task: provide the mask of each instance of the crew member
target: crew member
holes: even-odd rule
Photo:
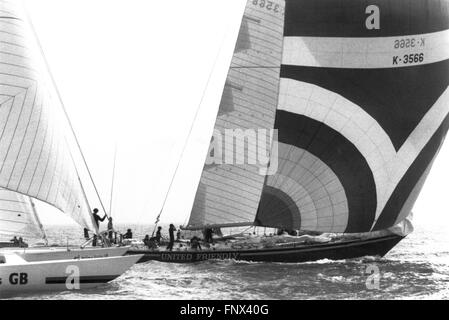
[[[150,238],[148,234],[147,234],[143,240],[144,245],[148,247],[150,247]]]
[[[19,241],[17,237],[18,236],[14,236],[13,239],[10,240],[10,242],[12,242],[14,246],[18,246],[19,245]]]
[[[108,223],[107,227],[108,231],[108,237],[111,242],[112,242],[114,237],[113,238],[114,231],[113,222],[113,218],[111,217],[108,218]]]
[[[90,238],[89,234],[89,230],[86,228],[84,228],[84,236],[85,240],[89,240]]]
[[[107,217],[106,214],[105,214],[102,219],[98,214],[99,211],[96,207],[93,211],[93,217],[97,227],[98,229],[100,226],[100,222],[103,222],[106,218]]]
[[[125,239],[133,239],[133,234],[131,229],[127,229],[127,231],[123,237]]]
[[[208,243],[213,243],[213,229],[209,228],[206,228],[204,232],[205,242]]]
[[[159,245],[161,242],[162,236],[161,231],[162,233],[162,227],[159,226],[157,231],[156,234],[156,241]]]
[[[192,249],[197,250],[202,250],[200,243],[200,239],[198,237],[194,236],[191,240],[190,242],[191,246]]]
[[[167,248],[168,251],[172,251],[175,239],[175,235],[174,233],[176,230],[175,226],[172,224],[170,224],[169,231],[169,236],[170,240],[168,245]]]

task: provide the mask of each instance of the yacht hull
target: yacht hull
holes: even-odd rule
[[[62,260],[79,259],[104,258],[111,257],[117,257],[124,256],[129,249],[129,247],[110,247],[106,248],[87,248],[83,249],[79,248],[38,248],[16,249],[3,249],[2,252],[13,252],[17,254],[27,262],[48,261]]]
[[[68,291],[74,291],[92,288],[96,287],[113,280],[120,276],[135,264],[141,257],[137,255],[132,256],[86,259],[31,262],[26,262],[18,256],[14,254],[5,254],[6,262],[0,264],[0,297],[6,297],[39,292]]]
[[[366,256],[384,256],[404,238],[403,236],[393,235],[362,240],[349,240],[337,242],[320,244],[304,244],[291,246],[260,249],[244,249],[240,250],[236,249],[223,250],[173,251],[154,251],[148,250],[130,249],[127,254],[143,254],[143,257],[137,262],[157,261],[173,263],[190,263],[208,260],[224,260],[231,259],[243,261],[266,262],[299,263],[326,259],[333,260],[338,260],[358,258]]]

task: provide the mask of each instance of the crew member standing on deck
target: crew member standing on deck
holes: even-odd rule
[[[162,227],[159,226],[157,231],[156,234],[156,242],[160,245],[162,237],[161,230],[162,232]]]
[[[206,228],[204,231],[204,238],[206,239],[204,239],[206,243],[213,243],[213,229],[211,228]]]
[[[93,211],[93,217],[97,227],[98,229],[100,226],[100,222],[103,222],[106,218],[107,217],[106,214],[105,214],[102,219],[98,214],[99,211],[96,207]]]
[[[89,230],[86,228],[84,228],[83,232],[84,230],[84,236],[85,240],[89,240],[90,238],[89,234]]]
[[[113,235],[114,231],[113,222],[113,218],[111,217],[108,218],[108,223],[107,227],[108,231],[108,237],[111,242],[113,241]]]
[[[167,250],[172,252],[175,239],[175,233],[176,229],[174,225],[172,224],[170,224],[169,232],[169,236],[170,240],[168,247],[167,245]]]

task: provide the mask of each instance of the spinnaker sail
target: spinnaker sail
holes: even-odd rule
[[[403,0],[399,1],[381,0],[374,5],[366,1],[338,1],[287,0],[279,101],[275,124],[279,137],[279,167],[276,174],[267,178],[256,221],[259,225],[312,231],[356,233],[389,228],[405,219],[410,212],[449,126],[449,1]]]
[[[37,42],[22,8],[16,2],[3,0],[0,3],[0,187],[43,201],[66,213],[82,226],[94,231],[95,229],[81,187],[66,138],[62,110],[50,80]]]

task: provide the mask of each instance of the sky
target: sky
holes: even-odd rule
[[[186,222],[191,207],[203,164],[204,157],[198,157],[198,150],[207,151],[211,136],[203,134],[213,124],[236,39],[244,6],[243,1],[231,1],[225,5],[218,0],[172,1],[155,1],[131,0],[126,2],[113,0],[41,0],[24,2],[42,46],[56,82],[107,210],[109,206],[115,148],[117,148],[116,176],[113,201],[113,216],[118,222],[153,223],[160,210],[180,156],[184,155],[179,176],[166,203],[162,221]],[[51,208],[46,206],[39,211],[44,224],[58,224],[71,221]],[[183,148],[200,104],[202,110],[196,135],[192,134],[193,143],[183,154]],[[90,200],[99,207],[94,192],[89,192]]]
[[[145,0],[25,0],[26,6],[67,109],[107,210],[109,210],[114,153],[117,149],[117,161],[112,213],[116,222],[153,223],[160,210],[181,154],[185,160],[180,165],[178,178],[168,198],[161,218],[163,222],[186,222],[191,206],[202,166],[204,149],[211,138],[203,133],[210,130],[217,109],[240,22],[244,1],[192,0],[149,1]],[[414,209],[416,224],[449,224],[447,181],[449,177],[449,141],[443,147]],[[44,224],[70,223],[69,219],[54,209],[44,206],[40,213]],[[188,151],[182,152],[194,119],[203,124],[195,127],[188,144]],[[90,200],[98,207],[94,194],[89,192]],[[200,110],[199,116],[195,119],[196,111]]]

